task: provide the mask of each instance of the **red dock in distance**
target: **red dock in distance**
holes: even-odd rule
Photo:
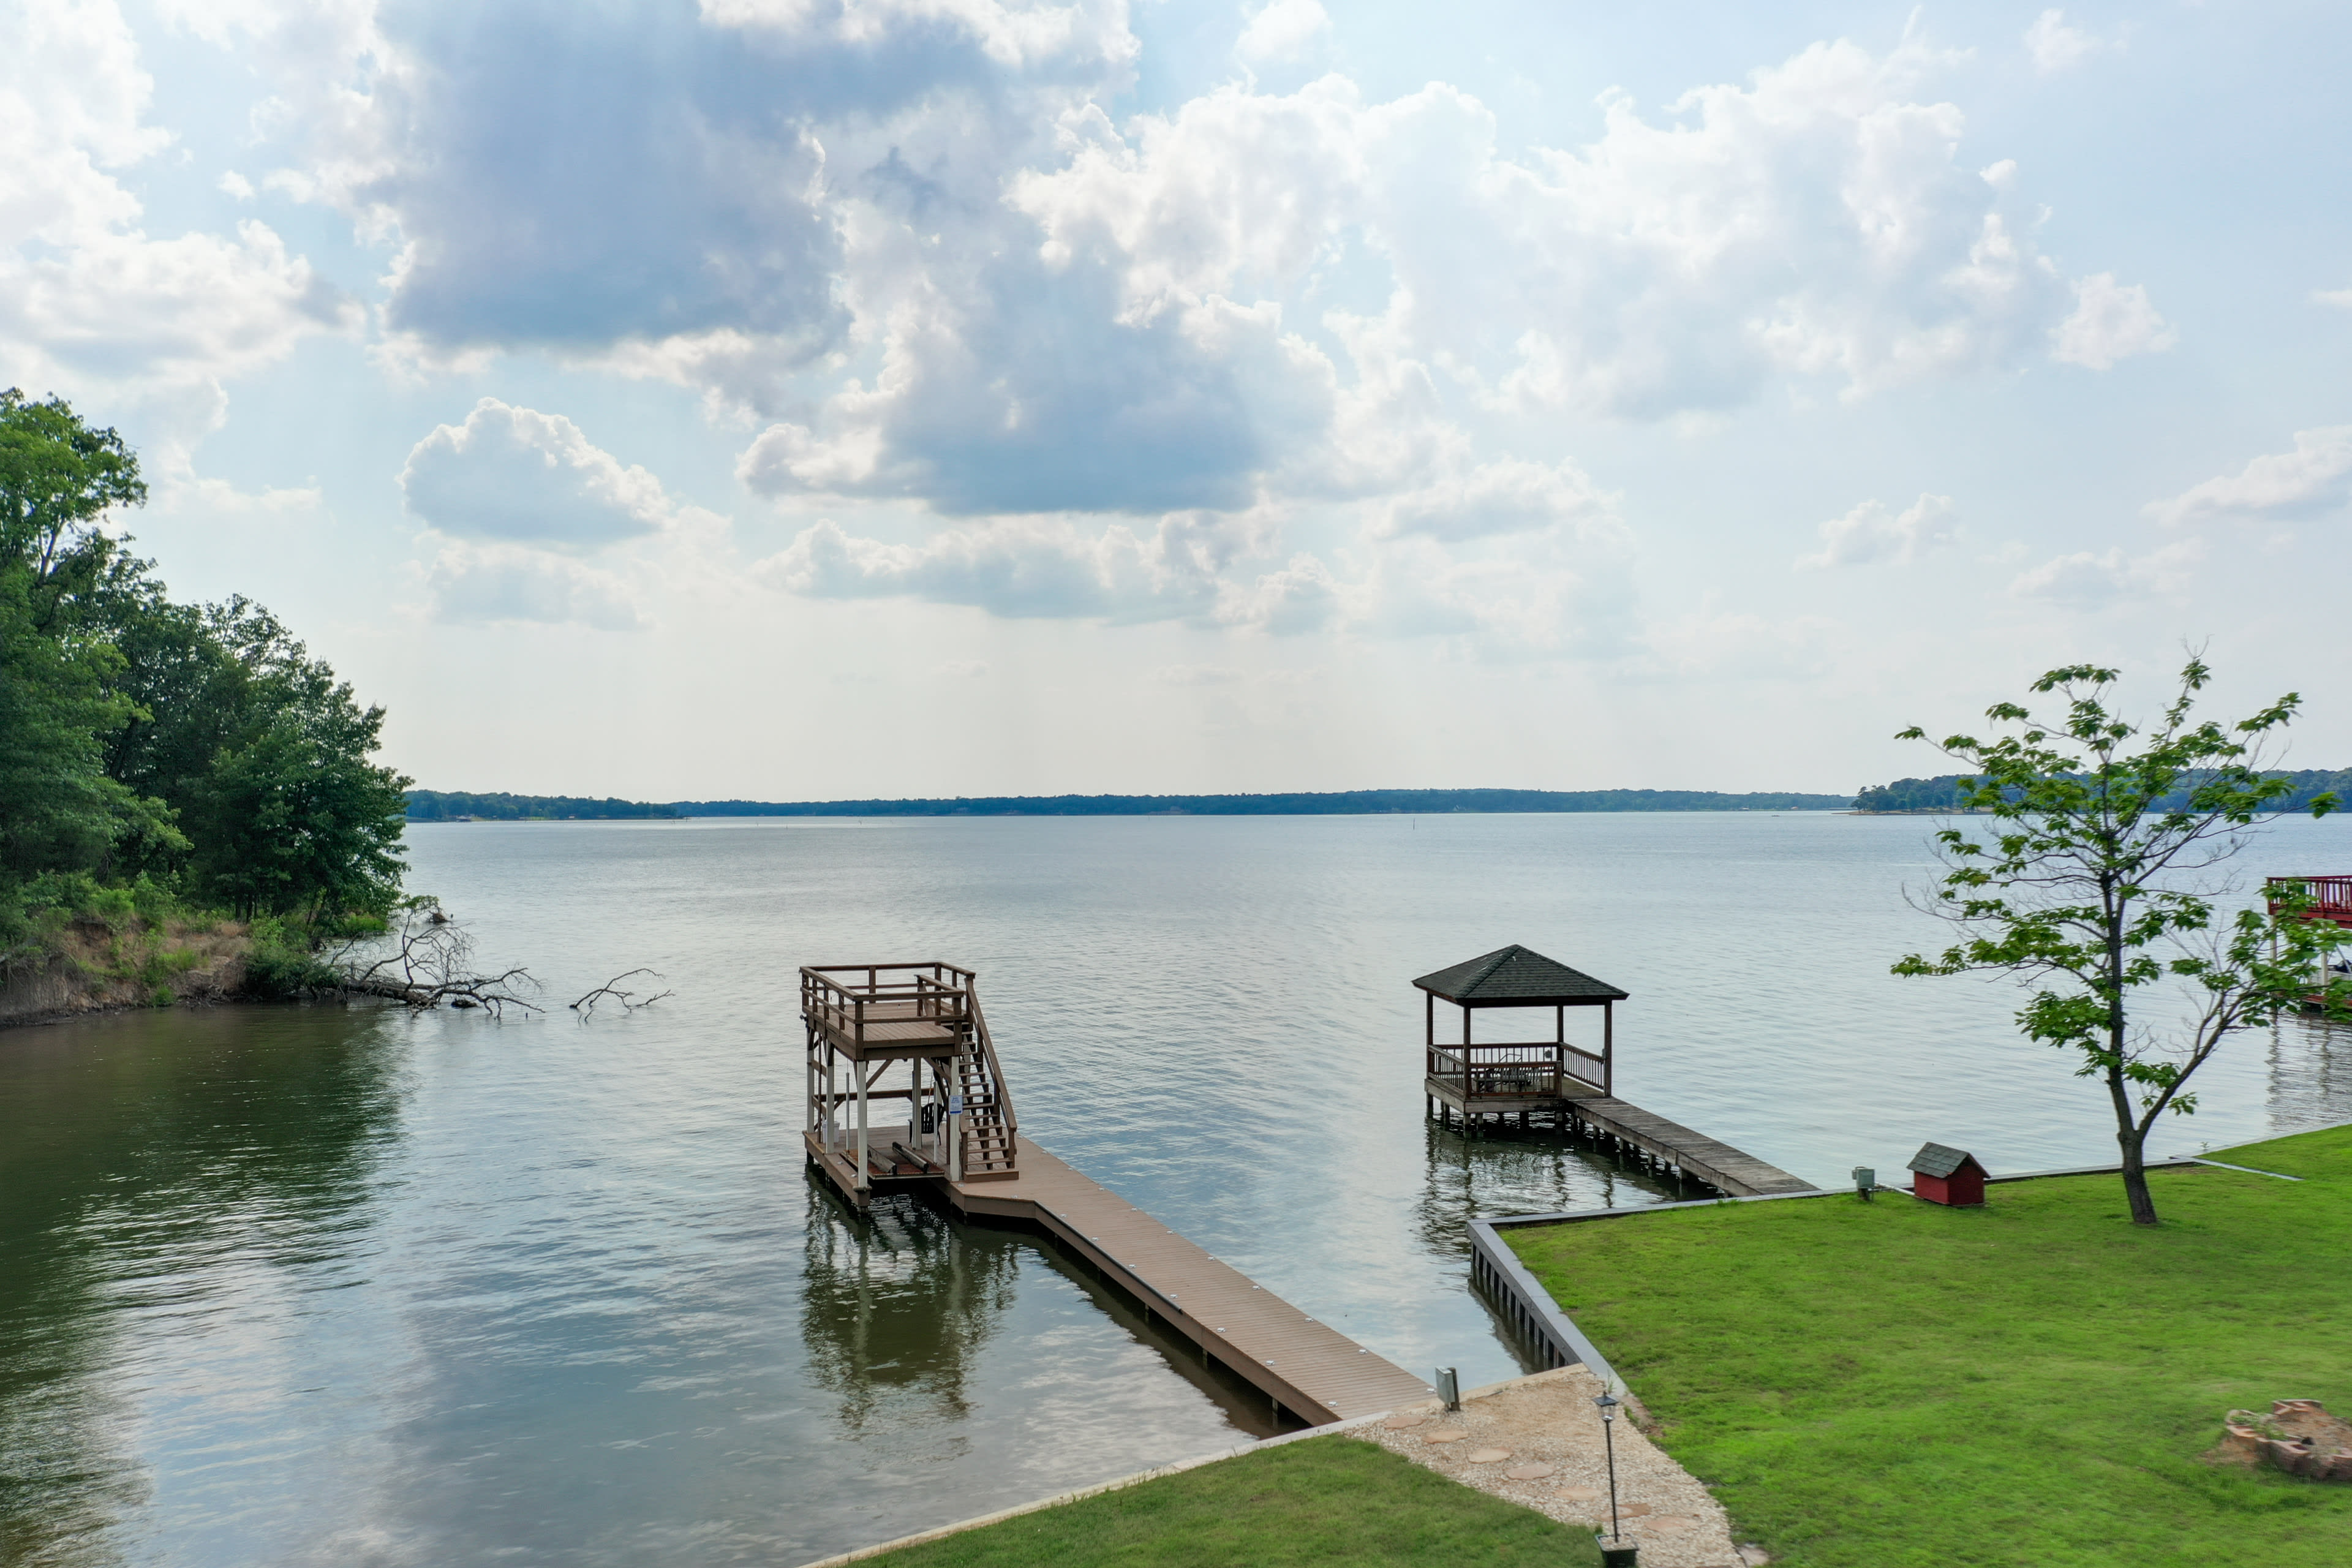
[[[2268,912],[2274,916],[2282,910],[2276,890],[2284,886],[2300,885],[2306,889],[2315,901],[2304,914],[2305,919],[2328,921],[2343,927],[2352,927],[2352,875],[2324,875],[2294,877],[2267,877],[2265,889],[2269,891]]]

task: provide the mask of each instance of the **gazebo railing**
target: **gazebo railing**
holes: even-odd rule
[[[1549,1099],[1561,1097],[1567,1079],[1586,1089],[1599,1088],[1606,1081],[1603,1058],[1572,1047],[1553,1042],[1449,1045],[1428,1049],[1427,1077],[1465,1099]]]

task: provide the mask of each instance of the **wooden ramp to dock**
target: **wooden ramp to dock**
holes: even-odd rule
[[[1145,1305],[1150,1315],[1192,1339],[1209,1356],[1265,1392],[1277,1405],[1314,1426],[1387,1410],[1433,1398],[1431,1385],[1313,1319],[1024,1138],[1018,1142],[1017,1178],[980,1183],[938,1182],[957,1208],[968,1214],[1033,1223],[1052,1234]]]
[[[1600,1134],[1633,1146],[1731,1196],[1752,1196],[1817,1190],[1809,1183],[1733,1147],[1613,1097],[1584,1097],[1568,1101],[1567,1115]]]

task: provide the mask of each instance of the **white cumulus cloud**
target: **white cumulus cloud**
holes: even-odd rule
[[[753,576],[773,587],[818,598],[904,597],[977,606],[1003,616],[1097,618],[1125,622],[1209,618],[1216,606],[1222,574],[1245,544],[1246,525],[1211,515],[1188,513],[1167,516],[1149,532],[1118,523],[1096,531],[1065,518],[1015,518],[942,531],[923,543],[895,543],[852,535],[829,520],[804,530],[789,547],[754,566]]]
[[[2305,518],[2337,510],[2352,498],[2352,425],[2296,432],[2292,451],[2257,456],[2236,473],[2210,479],[2166,501],[2153,503],[2145,510],[2151,518],[2168,526],[2180,526],[2222,517]]]
[[[149,463],[171,478],[185,468],[185,450],[223,417],[222,381],[281,359],[307,336],[354,330],[360,310],[267,226],[248,219],[230,232],[150,233],[143,205],[126,182],[170,150],[173,137],[146,119],[153,91],[131,29],[112,0],[14,0],[0,23],[0,381],[151,406],[167,447]]]
[[[1961,110],[1917,92],[1943,58],[1914,44],[1884,57],[1842,43],[1817,45],[1738,85],[1695,88],[1658,124],[1622,97],[1608,104],[1603,135],[1588,146],[1506,155],[1488,109],[1443,82],[1388,103],[1368,103],[1346,79],[1332,76],[1283,97],[1231,86],[1117,132],[1098,119],[1073,125],[1066,163],[1016,178],[1012,198],[1042,226],[1049,261],[1115,270],[1124,321],[1149,321],[1219,298],[1272,298],[1334,260],[1361,252],[1384,261],[1392,284],[1386,312],[1396,342],[1512,403],[1647,418],[1746,403],[1773,373],[1829,376],[1854,392],[2016,361],[2059,323],[2073,292],[2009,206],[2014,180],[1990,180],[1958,163]]]
[[[2133,355],[2168,349],[2176,342],[2176,334],[2152,306],[2143,285],[2119,285],[2112,273],[2100,273],[2079,280],[2074,286],[2077,308],[2052,331],[2053,358],[2101,372]]]
[[[1328,40],[1331,21],[1319,0],[1269,0],[1250,17],[1237,40],[1234,52],[1244,62],[1257,65],[1294,61],[1308,57]]]
[[[1892,515],[1885,504],[1874,499],[1862,501],[1844,516],[1820,523],[1821,552],[1798,558],[1798,566],[1812,568],[1884,563],[1907,564],[1937,549],[1951,545],[1958,534],[1952,498],[1923,493],[1910,507]]]
[[[2178,595],[2189,586],[2204,553],[2200,542],[2188,539],[2140,556],[2132,556],[2117,546],[2102,552],[2078,552],[2058,555],[2019,574],[2008,587],[2011,595],[2083,608],[2096,608],[2118,600],[2152,595]]]
[[[1546,464],[1503,458],[1396,497],[1388,503],[1378,531],[1388,536],[1420,534],[1441,540],[1457,541],[1523,532],[1612,516],[1616,497],[1599,490],[1591,479],[1572,463]]]
[[[658,479],[642,467],[625,466],[590,441],[572,420],[484,397],[460,426],[439,425],[413,447],[400,479],[405,508],[413,516],[452,536],[530,542],[551,549],[582,551],[656,531],[669,521],[675,511]]]
[[[2024,33],[2022,42],[2036,68],[2043,74],[2053,74],[2070,69],[2109,45],[2085,31],[2066,24],[2062,9],[2051,9],[2042,12]]]

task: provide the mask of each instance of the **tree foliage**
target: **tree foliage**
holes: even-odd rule
[[[1961,796],[1973,782],[1967,774],[1948,773],[1927,778],[1906,778],[1861,789],[1853,804],[1855,811],[1872,814],[1951,814],[1961,809]],[[2282,812],[2307,810],[2322,795],[2340,799],[2352,792],[2352,770],[2264,771],[2264,779],[2284,781],[2291,787],[2269,808]],[[2168,806],[2186,803],[2189,791],[2203,780],[2193,771],[2160,803]]]
[[[2080,1056],[2079,1075],[2100,1079],[2111,1102],[2133,1221],[2157,1223],[2144,1169],[2144,1140],[2160,1115],[2195,1110],[2189,1080],[2233,1033],[2264,1025],[2316,995],[2341,1012],[2346,986],[2326,973],[2325,957],[2352,934],[2308,918],[2309,894],[2290,888],[2274,910],[2244,910],[2217,918],[2218,868],[2240,849],[2245,830],[2297,793],[2292,779],[2260,769],[2257,748],[2290,723],[2301,699],[2291,693],[2233,726],[2191,717],[2210,670],[2192,655],[2173,700],[2146,731],[2118,717],[2111,703],[2117,670],[2080,664],[2047,672],[2032,689],[2063,705],[2047,713],[2003,701],[1987,712],[2005,731],[1989,739],[1953,734],[1938,748],[1967,766],[1956,808],[1987,815],[1986,827],[1948,826],[1936,836],[1947,869],[1931,892],[1934,908],[1963,927],[1965,938],[1935,959],[1913,953],[1894,965],[1896,974],[1943,975],[1990,970],[2024,976],[2036,987],[2017,1019],[2027,1037]],[[2336,797],[2323,793],[2304,805],[2315,817],[2336,809]],[[1897,738],[1926,739],[1916,726]]]
[[[333,924],[354,913],[382,915],[399,898],[404,777],[373,763],[383,720],[266,611],[240,597],[210,607],[181,604],[107,526],[113,510],[145,500],[136,456],[114,430],[92,428],[59,398],[36,403],[13,389],[0,395],[0,953],[23,935],[28,910],[88,888],[141,883],[231,913]]]

